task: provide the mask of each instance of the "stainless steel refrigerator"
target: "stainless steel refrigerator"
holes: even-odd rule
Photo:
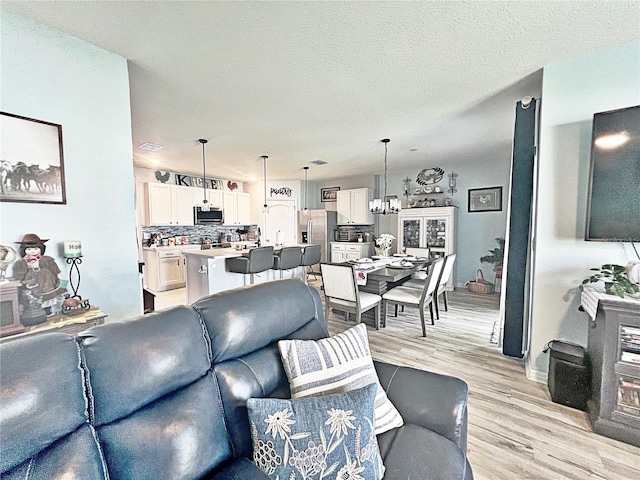
[[[333,239],[334,232],[337,227],[337,213],[334,211],[329,211],[322,209],[313,209],[315,210],[298,211],[298,229],[300,237],[299,239],[300,243],[319,244],[321,247],[321,262],[328,262],[330,250],[329,242]]]

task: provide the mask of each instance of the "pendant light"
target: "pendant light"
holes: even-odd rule
[[[308,213],[307,203],[308,191],[308,172],[309,168],[310,167],[307,166],[303,167],[304,171],[304,207],[303,211],[305,215]]]
[[[210,206],[208,203],[206,192],[206,164],[205,149],[205,145],[209,140],[200,138],[202,139],[197,140],[202,144],[202,150],[203,172],[203,204],[200,210],[206,212],[210,211]]]
[[[384,194],[382,199],[375,199],[369,202],[369,207],[372,214],[397,214],[401,209],[401,202],[396,198],[386,201],[387,193],[387,172],[388,164],[387,160],[388,146],[390,139],[382,139],[381,141],[384,145],[385,149],[384,158]]]
[[[262,155],[261,157],[263,161],[263,170],[264,192],[264,200],[263,211],[266,212],[268,211],[267,196],[267,162],[268,156],[266,155]]]

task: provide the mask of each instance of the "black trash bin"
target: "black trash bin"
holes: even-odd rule
[[[544,351],[550,350],[549,360],[548,387],[552,401],[561,404],[584,411],[587,406],[587,401],[590,395],[590,365],[584,347],[573,343],[556,340],[551,340]]]

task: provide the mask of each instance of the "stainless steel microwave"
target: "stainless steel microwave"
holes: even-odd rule
[[[199,225],[219,225],[223,224],[223,211],[218,208],[211,208],[207,211],[203,210],[198,206],[194,206],[194,224]]]

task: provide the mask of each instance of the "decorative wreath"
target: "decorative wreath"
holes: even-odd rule
[[[437,167],[435,168],[424,169],[418,173],[416,180],[417,183],[421,185],[426,185],[438,183],[443,177],[445,173],[443,169]]]

